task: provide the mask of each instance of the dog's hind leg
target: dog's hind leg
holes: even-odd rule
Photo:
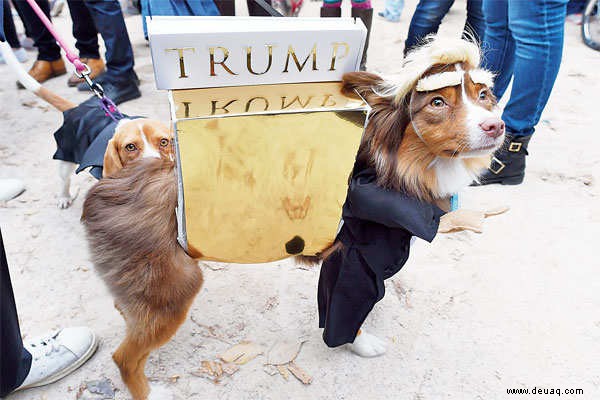
[[[71,197],[70,189],[71,177],[74,172],[76,168],[76,165],[70,162],[60,160],[58,169],[61,182],[61,190],[58,196],[58,206],[60,209],[64,209],[69,208],[76,196]]]
[[[121,375],[134,400],[146,400],[151,391],[144,371],[147,359],[150,353],[164,344],[175,334],[179,327],[186,319],[188,310],[197,292],[196,290],[188,300],[164,309],[148,309],[146,313],[142,313],[145,317],[134,317],[128,313],[125,317],[127,324],[127,336],[113,355],[113,359],[120,369]]]

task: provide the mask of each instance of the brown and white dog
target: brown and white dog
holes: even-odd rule
[[[106,148],[103,161],[103,177],[110,176],[132,161],[143,158],[160,158],[173,159],[173,135],[171,130],[160,121],[147,118],[140,118],[136,119],[123,119],[116,125],[114,133]],[[62,209],[68,208],[76,197],[70,194],[70,181],[77,165],[67,161],[59,160],[59,175],[61,182],[61,190],[58,196],[58,207]]]
[[[170,129],[160,121],[147,118],[139,118],[137,119],[122,119],[116,126],[113,136],[109,142],[104,155],[103,168],[103,177],[110,176],[132,161],[143,158],[160,158],[173,159],[173,135]],[[71,177],[77,165],[66,161],[59,160],[59,174],[61,181],[61,190],[58,197],[58,207],[62,209],[69,207],[76,196],[72,196],[70,192],[70,183]]]
[[[425,201],[443,203],[453,194],[465,187],[486,167],[492,153],[504,142],[504,126],[496,110],[496,101],[491,92],[492,74],[478,68],[480,55],[477,45],[461,40],[444,40],[437,38],[411,53],[400,73],[400,84],[391,84],[376,75],[362,72],[346,74],[343,79],[343,90],[350,95],[360,94],[371,106],[367,127],[357,156],[376,168],[380,186],[405,191]],[[146,399],[150,391],[144,368],[149,353],[169,340],[186,318],[187,312],[202,284],[202,275],[193,259],[178,245],[175,212],[177,193],[173,162],[165,159],[142,159],[129,165],[97,183],[89,192],[85,201],[82,216],[95,266],[114,296],[116,305],[126,321],[127,329],[125,338],[113,356],[123,379],[135,400]],[[363,355],[378,355],[383,351],[377,338],[363,333],[356,337],[353,351]],[[324,255],[336,250],[337,243],[331,248],[322,250]]]
[[[172,132],[168,127],[161,122],[153,119],[140,118],[138,119],[123,119],[117,124],[112,138],[109,142],[104,158],[103,175],[105,177],[114,173],[128,163],[134,160],[148,157],[173,159]],[[8,64],[25,88],[32,92],[61,112],[77,107],[77,104],[65,99],[43,86],[30,76],[16,59],[9,45],[5,42],[0,42],[0,50]],[[62,209],[67,208],[71,205],[76,196],[71,195],[70,188],[71,177],[77,166],[70,162],[59,160],[59,175],[61,186],[58,196],[58,207]]]

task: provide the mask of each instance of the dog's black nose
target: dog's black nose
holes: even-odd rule
[[[488,118],[479,124],[479,125],[486,135],[493,138],[496,138],[504,134],[505,128],[505,124],[501,119],[497,118]]]

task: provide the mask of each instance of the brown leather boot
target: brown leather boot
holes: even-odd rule
[[[42,83],[52,78],[62,75],[66,74],[66,67],[62,58],[54,61],[49,61],[37,60],[33,65],[29,71],[29,75],[31,75],[34,79],[40,83]],[[19,82],[17,82],[17,87],[20,89],[24,89],[24,86]]]
[[[91,79],[95,79],[99,75],[105,72],[105,65],[103,59],[89,58],[82,58],[81,61],[88,66],[91,70],[89,76]],[[69,79],[67,83],[69,87],[74,87],[83,82],[84,81],[81,77],[80,79],[74,72]]]

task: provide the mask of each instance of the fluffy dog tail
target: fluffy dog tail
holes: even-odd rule
[[[177,203],[177,185],[173,161],[149,158],[132,162],[110,177],[101,180],[92,187],[86,196],[81,219],[85,227],[94,264],[118,302],[124,305],[129,301],[142,298],[147,299],[156,306],[166,306],[177,300],[178,295],[197,290],[202,281],[201,273],[194,260],[186,254],[177,241],[177,224],[175,210]],[[160,289],[166,287],[177,288],[176,293]]]

